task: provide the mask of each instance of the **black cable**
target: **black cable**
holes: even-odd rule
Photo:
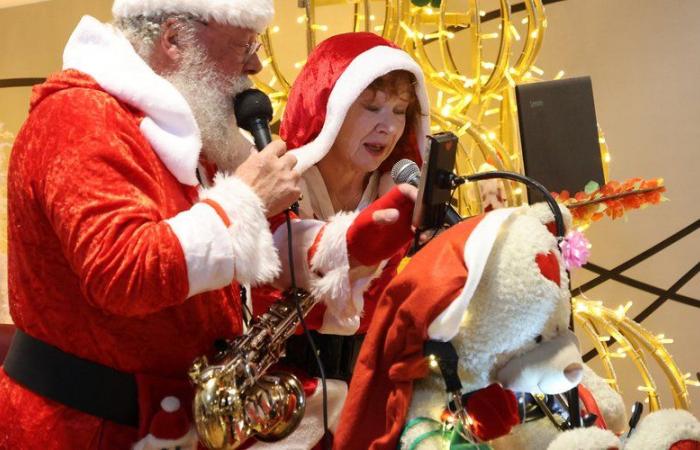
[[[321,377],[322,387],[322,402],[324,431],[323,446],[324,450],[331,450],[332,445],[328,425],[327,385],[326,380],[325,371],[314,341],[307,326],[303,313],[299,304],[298,291],[296,280],[292,240],[292,229],[290,212],[288,209],[285,214],[286,216],[286,224],[288,236],[288,249],[290,269],[291,287],[295,300],[296,311],[308,342],[312,350]]]

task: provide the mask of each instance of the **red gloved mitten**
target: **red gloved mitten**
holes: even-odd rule
[[[349,228],[346,235],[347,242],[348,256],[353,258],[361,264],[367,266],[373,266],[392,256],[410,241],[414,235],[411,226],[414,201],[405,195],[396,186],[387,193],[373,202],[358,215]],[[376,223],[372,215],[377,211],[392,208],[398,210],[399,217],[394,223]]]
[[[520,423],[517,401],[514,392],[505,389],[498,384],[493,384],[485,388],[477,391],[468,396],[465,407],[473,423],[470,431],[482,441],[488,441],[508,434],[514,426]]]

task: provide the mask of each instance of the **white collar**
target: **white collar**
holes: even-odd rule
[[[141,121],[140,129],[166,167],[181,183],[192,186],[197,186],[196,169],[202,144],[200,132],[188,103],[172,84],[155,73],[135,51],[123,34],[111,26],[102,23],[90,16],[84,16],[69,39],[63,54],[63,69],[74,69],[90,75],[104,90],[118,99],[142,111],[147,116]]]

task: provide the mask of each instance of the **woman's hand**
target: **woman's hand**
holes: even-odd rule
[[[394,208],[388,208],[375,211],[372,215],[372,218],[377,225],[385,225],[394,223],[400,218],[400,212]],[[400,192],[407,198],[411,199],[414,204],[417,198],[418,189],[410,184],[400,184],[396,186]]]

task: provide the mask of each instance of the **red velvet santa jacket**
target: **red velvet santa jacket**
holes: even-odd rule
[[[66,352],[125,372],[183,378],[194,358],[208,352],[216,338],[231,337],[241,332],[241,309],[237,286],[230,281],[221,288],[191,296],[186,256],[169,220],[192,207],[198,197],[197,188],[180,183],[161,161],[139,129],[142,115],[103,91],[91,77],[71,69],[51,77],[33,90],[30,117],[18,135],[12,154],[8,191],[9,215],[9,279],[11,312],[17,328]],[[0,421],[31,432],[33,416],[38,422],[53,414],[50,423],[70,431],[67,422],[93,429],[73,430],[72,438],[98,431],[96,418],[82,415],[49,401],[36,402],[36,396],[7,379],[3,372],[0,381],[0,415]],[[28,448],[12,440],[13,433],[0,434],[0,448]],[[113,440],[116,447],[136,437],[133,430],[126,441]],[[77,448],[67,444],[61,447],[59,436],[56,448]],[[51,432],[45,421],[41,431]]]

